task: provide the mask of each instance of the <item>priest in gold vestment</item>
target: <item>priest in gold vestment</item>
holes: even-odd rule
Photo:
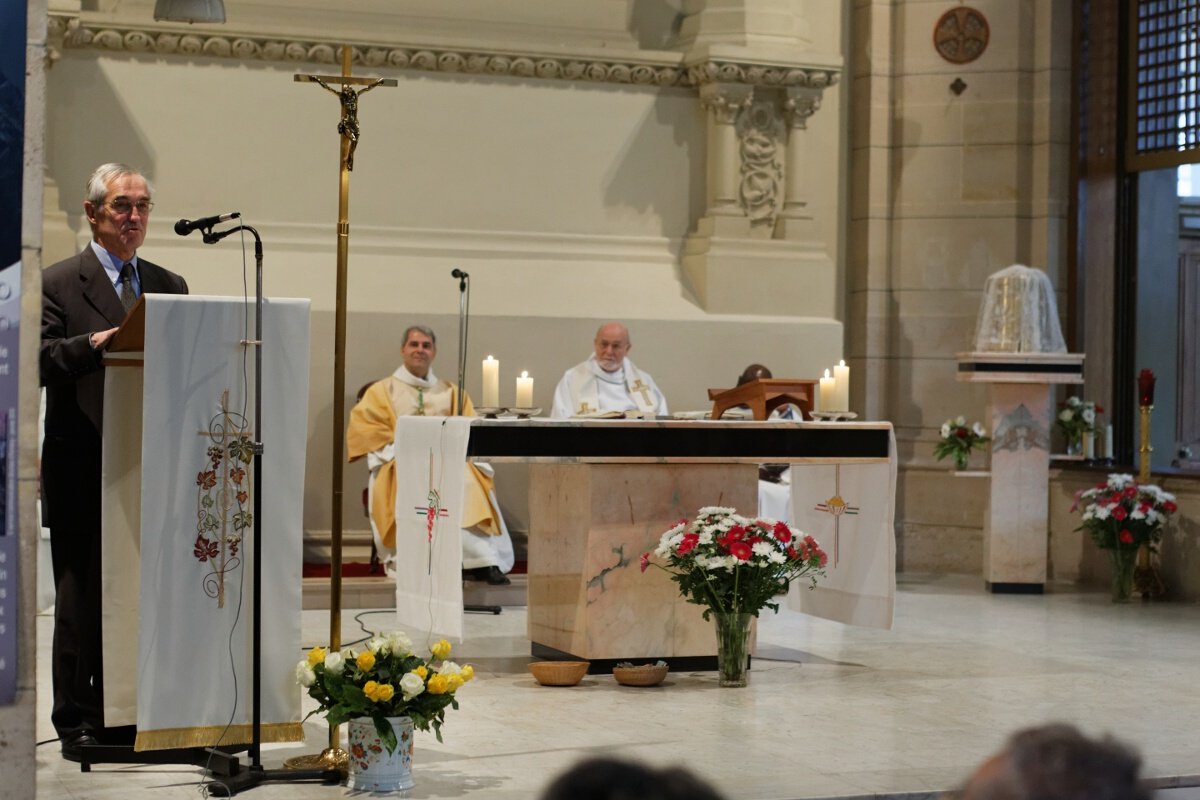
[[[390,376],[372,384],[351,411],[347,437],[348,456],[351,463],[366,456],[370,473],[368,488],[369,515],[377,549],[385,562],[405,556],[397,552],[395,511],[396,491],[394,449],[404,443],[394,441],[398,417],[410,415],[447,416],[456,414],[458,399],[457,387],[433,374],[432,364],[436,354],[436,337],[432,330],[423,326],[411,326],[405,331],[402,352],[403,364]],[[463,568],[468,577],[496,585],[510,582],[505,575],[514,565],[513,546],[495,497],[491,465],[465,463],[464,506],[460,522],[462,532]],[[465,397],[463,407],[464,416],[474,416],[471,398]]]

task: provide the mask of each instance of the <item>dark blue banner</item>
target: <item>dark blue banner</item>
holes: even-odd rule
[[[16,486],[18,367],[18,343],[20,312],[20,278],[23,150],[24,142],[26,2],[5,2],[0,4],[0,219],[6,222],[0,226],[0,705],[10,705],[15,698],[17,669],[16,649],[18,620],[17,559],[18,526],[17,521]]]

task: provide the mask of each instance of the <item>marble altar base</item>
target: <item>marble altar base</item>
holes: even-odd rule
[[[757,467],[752,464],[658,464],[534,463],[530,474],[530,534],[528,564],[528,634],[535,654],[547,648],[585,660],[634,660],[716,656],[714,624],[702,618],[702,607],[684,601],[668,574],[652,566],[643,574],[638,566],[641,553],[655,549],[662,533],[683,517],[691,519],[699,508],[711,505],[731,506],[751,515],[757,507]]]

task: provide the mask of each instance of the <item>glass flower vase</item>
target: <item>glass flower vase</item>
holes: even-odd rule
[[[1111,579],[1111,598],[1113,603],[1129,603],[1133,593],[1133,580],[1136,561],[1136,552],[1118,547],[1109,551],[1112,568]]]
[[[747,613],[730,613],[714,612],[717,642],[718,675],[720,687],[743,687],[747,685],[749,664],[749,647],[751,623],[755,615]]]

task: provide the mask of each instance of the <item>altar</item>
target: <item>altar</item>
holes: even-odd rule
[[[850,561],[843,565],[840,585],[833,574],[816,607],[838,608],[841,621],[890,627],[894,572],[894,540],[891,529],[895,482],[893,438],[890,423],[846,423],[594,420],[474,420],[467,449],[470,460],[530,462],[528,588],[528,634],[534,656],[583,659],[606,665],[619,660],[669,659],[682,668],[714,662],[716,648],[713,624],[702,619],[702,607],[684,602],[668,575],[658,569],[639,570],[639,556],[657,545],[660,535],[682,518],[691,518],[702,506],[731,506],[748,516],[756,515],[758,463],[790,463],[804,485],[806,465],[828,474],[833,493],[819,487],[821,500],[836,499],[833,503],[803,501],[794,519],[803,531],[819,526],[826,530],[816,536],[831,554],[830,573],[838,538],[850,538],[840,519],[848,526],[859,508],[841,501],[837,482],[845,469],[874,467],[873,481],[887,475],[875,489],[881,512],[870,521],[884,546],[872,548],[870,596],[857,600]],[[862,623],[865,607],[876,615]]]

